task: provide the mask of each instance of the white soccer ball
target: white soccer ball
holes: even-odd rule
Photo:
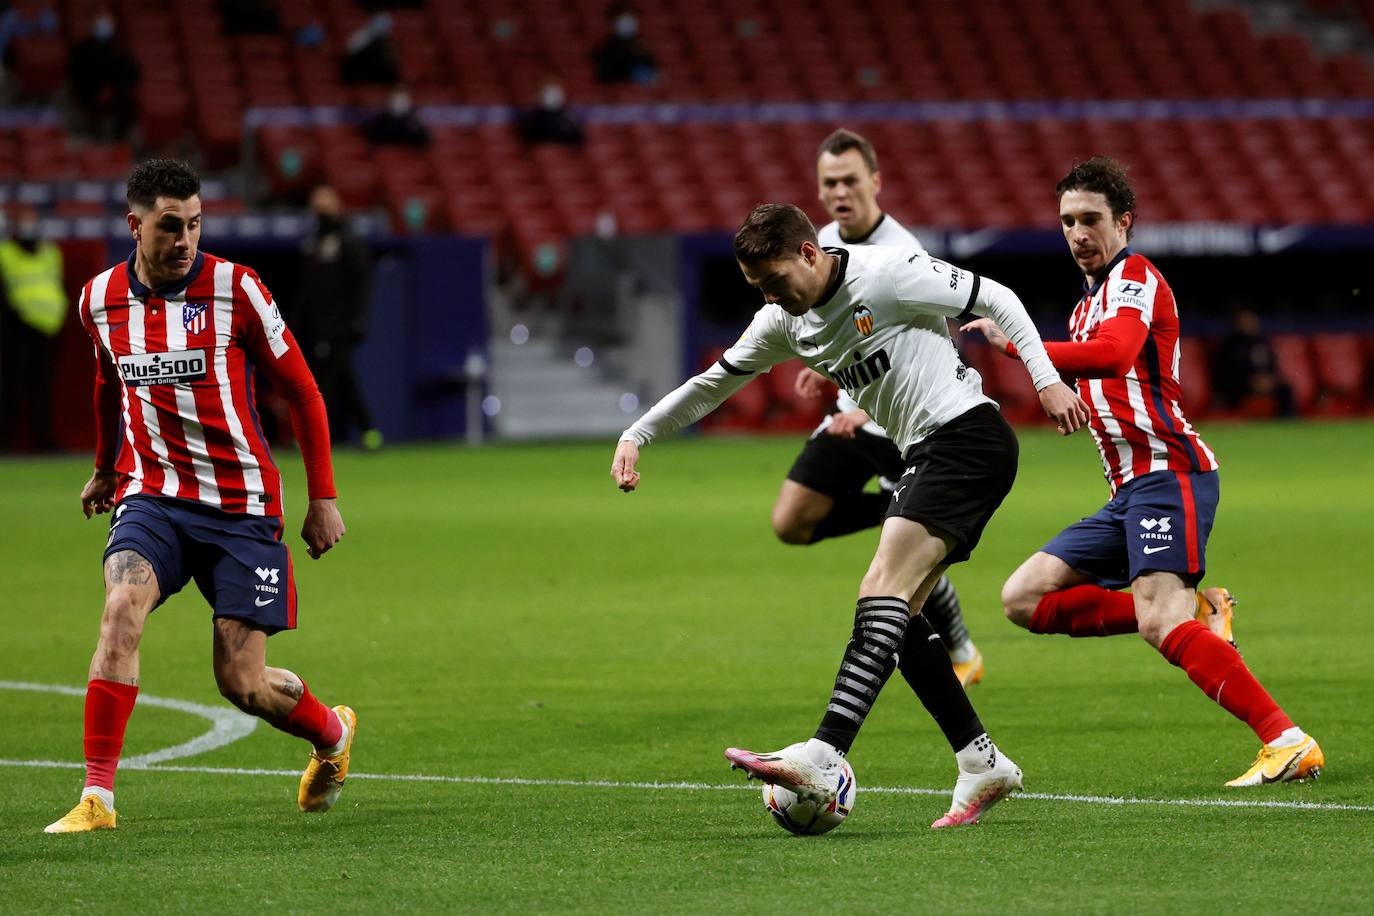
[[[789,789],[776,785],[764,785],[762,795],[765,807],[774,820],[783,828],[796,835],[818,835],[826,833],[838,826],[850,815],[856,799],[857,785],[853,771],[848,761],[843,761],[841,767],[839,781],[835,798],[829,805],[819,805],[811,801],[801,799]]]

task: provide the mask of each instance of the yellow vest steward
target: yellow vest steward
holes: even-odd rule
[[[63,325],[67,310],[67,299],[63,285],[61,253],[56,245],[50,242],[42,242],[32,254],[12,240],[0,241],[0,271],[10,305],[25,323],[46,336],[55,336]]]

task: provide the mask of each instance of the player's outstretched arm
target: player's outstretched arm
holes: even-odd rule
[[[622,440],[617,445],[611,469],[611,475],[617,486],[624,492],[631,492],[636,488],[640,479],[640,475],[636,468],[639,457],[639,449],[637,444],[630,440]]]
[[[336,545],[346,532],[345,526],[334,498],[316,498],[310,500],[301,533],[303,539],[307,545],[307,552],[312,559],[317,559]]]
[[[86,518],[90,518],[95,514],[101,514],[111,511],[114,506],[114,498],[117,488],[118,477],[114,470],[102,470],[97,468],[83,488],[80,497],[83,512]]]

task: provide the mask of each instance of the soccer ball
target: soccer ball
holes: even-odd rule
[[[764,804],[768,812],[781,827],[796,835],[818,835],[826,833],[838,826],[846,819],[852,810],[856,799],[857,786],[852,768],[847,761],[843,761],[836,796],[830,804],[823,806],[807,800],[802,800],[793,791],[778,785],[764,785],[762,795]]]

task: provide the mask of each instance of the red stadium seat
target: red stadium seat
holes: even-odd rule
[[[718,408],[702,420],[701,427],[707,430],[756,430],[763,427],[769,410],[770,398],[767,385],[755,379],[727,400]],[[700,364],[702,369],[707,368],[724,354],[725,348],[710,348],[703,354]]]
[[[1275,352],[1279,373],[1292,389],[1295,409],[1301,414],[1310,412],[1318,393],[1318,382],[1307,337],[1300,334],[1283,334],[1274,336],[1271,342]]]
[[[1347,415],[1359,412],[1365,404],[1367,377],[1362,342],[1356,334],[1317,334],[1311,340],[1315,360],[1319,399],[1316,409],[1320,415]]]
[[[796,378],[805,367],[799,359],[793,359],[775,366],[765,376],[773,407],[768,418],[768,428],[782,430],[813,430],[822,419],[833,402],[834,393],[833,386],[829,398],[808,399],[798,396],[794,387]]]
[[[1183,407],[1186,416],[1193,419],[1204,417],[1211,412],[1212,392],[1210,367],[1205,344],[1197,338],[1185,337],[1180,339],[1179,383],[1182,391]]]

